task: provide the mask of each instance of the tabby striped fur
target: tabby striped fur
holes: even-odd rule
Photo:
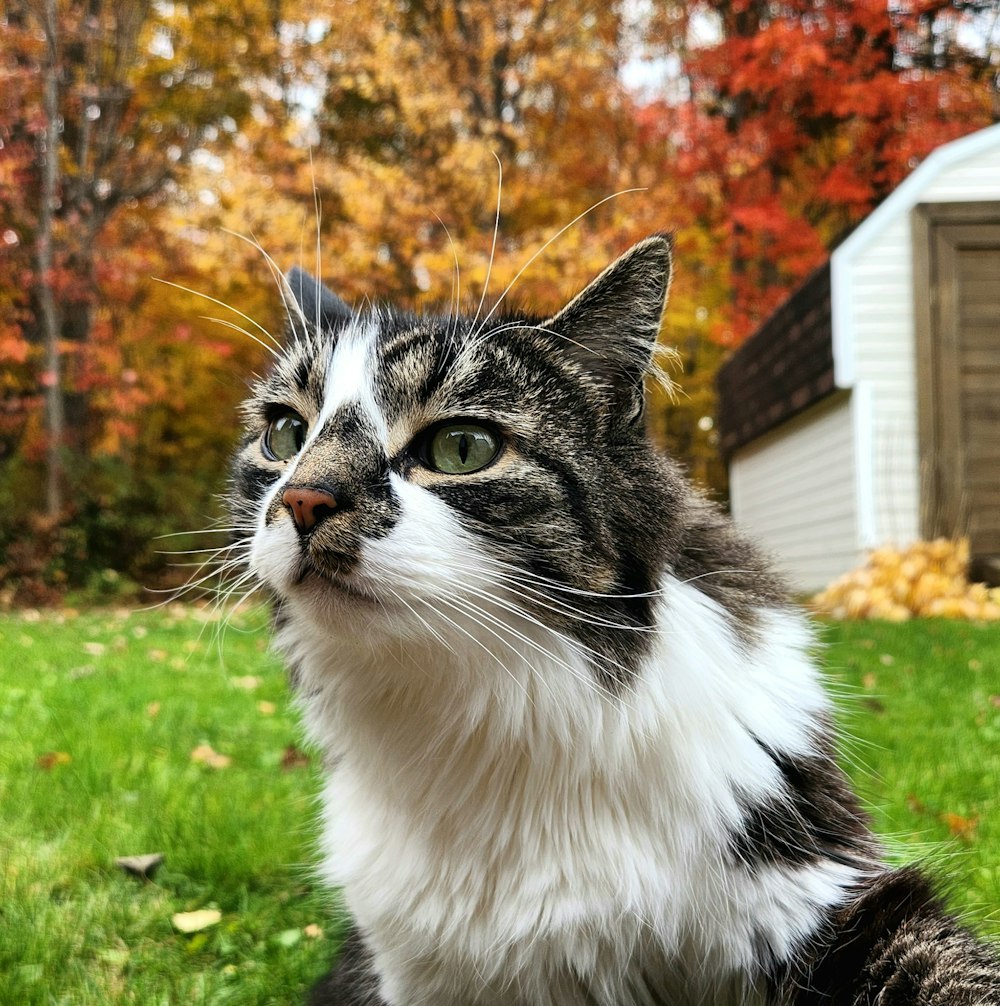
[[[355,314],[298,270],[288,278],[297,303],[287,347],[245,406],[246,434],[233,466],[233,513],[243,522],[252,572],[275,600],[278,645],[289,661],[309,733],[327,757],[323,873],[342,893],[353,921],[339,963],[313,995],[315,1004],[414,1006],[752,1006],[756,1004],[1000,1005],[997,960],[949,918],[915,871],[890,872],[835,758],[829,704],[812,658],[813,635],[755,549],[648,443],[642,420],[642,393],[669,284],[670,244],[654,236],[625,254],[554,317],[418,317],[384,307]],[[482,420],[501,432],[503,447],[494,462],[470,475],[435,472],[415,447],[423,431],[447,419]],[[297,455],[270,461],[260,446],[269,421],[290,407],[309,429]],[[336,501],[314,526],[297,528],[287,493],[305,489]]]

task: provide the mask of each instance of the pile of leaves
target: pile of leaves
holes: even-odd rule
[[[905,621],[914,616],[955,618],[969,620],[1000,621],[1000,589],[969,581],[969,541],[965,538],[954,540],[940,538],[932,541],[918,541],[904,548],[884,546],[871,552],[864,565],[841,576],[812,599],[813,606],[819,611],[836,619],[883,619],[891,621]]]

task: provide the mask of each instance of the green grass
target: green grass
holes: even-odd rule
[[[835,692],[847,692],[841,703],[841,730],[855,740],[846,740],[847,766],[869,807],[876,830],[889,838],[894,860],[924,860],[945,885],[953,906],[981,930],[1000,936],[1000,624],[981,625],[934,619],[903,623],[832,623],[825,633],[828,649],[825,661]]]
[[[312,765],[283,769],[283,755],[300,737],[279,664],[268,654],[261,612],[226,632],[220,659],[214,630],[186,614],[97,613],[64,620],[47,614],[37,622],[11,616],[0,624],[0,1004],[217,1003],[295,1003],[328,963],[337,937],[332,904],[310,877],[316,784]],[[129,878],[113,863],[117,856],[161,852],[167,859],[151,884]],[[173,913],[211,906],[223,912],[220,924],[190,936],[175,931]],[[201,743],[232,759],[227,768],[211,768],[189,757]],[[64,759],[44,769],[38,758],[58,752]],[[252,690],[232,682],[249,675],[261,679]],[[323,937],[305,934],[312,924],[324,929]]]
[[[113,612],[0,617],[0,1004],[65,1004],[295,1003],[325,967],[337,944],[335,905],[311,878],[315,832],[316,764],[284,766],[285,752],[301,740],[279,665],[266,651],[266,622],[260,611],[243,616],[216,647],[214,626],[181,609],[158,614]],[[1000,679],[1000,629],[952,623],[830,625],[827,662],[835,689],[851,693],[843,723],[853,736],[854,776],[874,810],[876,825],[905,859],[927,855],[949,877],[955,905],[986,930],[1000,934]],[[127,878],[113,863],[118,855],[164,852],[166,862],[152,883]],[[173,913],[208,907],[222,911],[220,923],[186,936],[172,926]],[[191,760],[191,752],[204,743],[232,761],[219,769]]]

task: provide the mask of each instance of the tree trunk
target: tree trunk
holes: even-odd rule
[[[65,413],[62,385],[62,365],[60,347],[61,317],[52,282],[54,213],[59,186],[60,165],[59,104],[58,17],[56,0],[45,0],[40,10],[47,47],[47,58],[44,70],[44,108],[46,124],[41,160],[42,178],[41,203],[37,240],[38,299],[46,362],[42,382],[45,387],[47,448],[46,473],[46,510],[49,517],[58,518],[63,511],[63,446],[65,435]]]

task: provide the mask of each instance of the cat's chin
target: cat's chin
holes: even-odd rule
[[[317,599],[325,601],[335,601],[372,607],[383,607],[386,600],[363,584],[357,582],[349,570],[339,566],[334,568],[325,563],[321,565],[309,559],[303,559],[287,593],[307,593]]]

